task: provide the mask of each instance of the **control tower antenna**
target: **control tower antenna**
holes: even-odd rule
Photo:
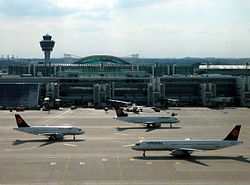
[[[42,49],[42,51],[44,51],[45,60],[46,64],[49,63],[50,58],[50,54],[53,49],[54,45],[55,45],[55,41],[51,40],[52,38],[52,36],[51,36],[47,34],[43,36],[43,40],[40,41],[40,45]]]

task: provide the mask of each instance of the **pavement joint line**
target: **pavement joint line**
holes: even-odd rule
[[[109,141],[121,143],[126,143],[124,141],[120,141],[115,139],[116,138],[112,139],[114,138],[107,138],[107,141]]]
[[[123,176],[121,168],[120,159],[118,155],[117,154],[117,159],[119,171],[120,178],[121,184],[124,184]]]
[[[53,120],[55,120],[59,118],[63,115],[69,112],[69,110],[66,110],[66,111],[60,114],[55,116],[50,119],[46,120],[40,123],[45,123],[49,122]]]
[[[3,149],[6,151],[10,152],[17,151],[21,151],[30,150],[36,148],[37,148],[37,146],[34,146],[25,148],[15,149]]]
[[[137,140],[142,140],[146,139],[142,136],[144,136],[148,133],[147,132],[143,132],[145,133],[139,134],[137,138],[139,139]]]
[[[71,158],[69,154],[67,161],[65,165],[64,172],[62,178],[62,180],[63,182],[67,171],[70,159]]]
[[[169,169],[167,165],[165,163],[167,162],[162,161],[161,162],[166,170],[166,171],[170,178],[173,184],[177,185],[176,180]]]

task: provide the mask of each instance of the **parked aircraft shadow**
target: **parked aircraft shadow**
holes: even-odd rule
[[[84,141],[86,140],[78,139],[75,140],[71,139],[57,140],[53,140],[43,139],[41,140],[38,139],[34,140],[17,140],[13,141],[12,145],[18,145],[26,143],[42,143],[42,144],[38,146],[41,147],[55,143],[60,142],[79,142]]]
[[[170,127],[162,127],[156,128],[150,127],[150,128],[142,126],[143,127],[117,127],[117,131],[123,131],[127,130],[140,129],[147,130],[144,132],[148,132],[159,129],[179,129],[182,127],[174,127],[176,126]]]
[[[209,165],[203,162],[200,161],[205,160],[233,160],[241,162],[250,164],[250,160],[247,158],[241,155],[241,156],[234,157],[226,156],[192,156],[194,155],[187,157],[182,157],[164,156],[145,156],[147,157],[140,156],[134,157],[135,159],[144,160],[184,160],[193,163],[208,167],[209,167]]]

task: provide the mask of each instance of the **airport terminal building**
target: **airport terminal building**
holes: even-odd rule
[[[140,64],[130,63],[118,57],[103,55],[96,55],[83,58],[72,64],[45,64],[10,65],[8,71],[9,75],[1,75],[0,80],[1,95],[0,96],[0,106],[13,107],[20,105],[31,107],[35,107],[43,104],[45,97],[49,98],[49,103],[52,107],[78,105],[79,106],[106,106],[109,99],[114,99],[134,102],[140,105],[165,107],[170,105],[181,106],[250,106],[250,84],[248,76],[231,75],[223,74],[200,74],[198,69],[191,65],[152,64]]]

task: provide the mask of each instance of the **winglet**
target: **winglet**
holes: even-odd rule
[[[30,127],[22,118],[19,114],[15,114],[16,122],[18,127]]]
[[[237,141],[238,139],[241,127],[241,125],[236,125],[231,131],[224,139],[225,140]]]
[[[115,107],[117,117],[127,117],[128,115],[128,114],[123,112],[123,110],[119,107]]]

